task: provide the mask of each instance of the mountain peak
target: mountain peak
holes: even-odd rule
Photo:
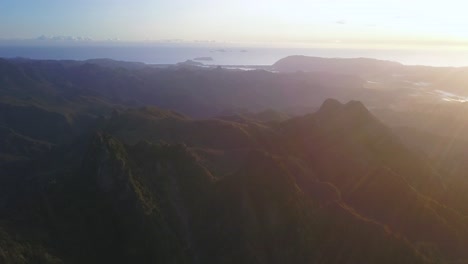
[[[363,114],[370,114],[369,110],[366,107],[363,103],[359,101],[352,100],[345,104],[343,109],[347,112]]]
[[[335,119],[339,120],[349,120],[345,123],[351,123],[355,124],[361,122],[367,122],[371,120],[377,121],[372,114],[366,107],[362,102],[353,100],[343,104],[338,101],[334,99],[327,99],[316,113],[316,117],[320,120],[328,123]],[[343,124],[340,121],[339,124]]]
[[[319,112],[334,112],[339,110],[343,108],[344,105],[336,99],[329,98],[324,101],[319,110]]]

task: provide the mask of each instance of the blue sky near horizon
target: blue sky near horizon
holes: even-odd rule
[[[343,0],[294,0],[286,1],[274,0],[238,1],[208,0],[85,0],[76,1],[54,0],[0,0],[0,39],[35,38],[41,35],[54,36],[74,36],[89,37],[96,40],[118,39],[128,41],[160,40],[164,39],[205,40],[214,40],[220,42],[265,43],[318,43],[366,44],[385,43],[389,45],[468,45],[468,19],[463,2],[456,0],[435,1],[407,0],[359,0],[355,1]]]

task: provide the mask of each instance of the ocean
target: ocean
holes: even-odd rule
[[[201,46],[163,46],[159,45],[125,46],[91,46],[0,46],[0,57],[7,58],[20,57],[34,59],[69,60],[83,60],[101,58],[107,58],[117,60],[142,62],[150,64],[171,64],[205,57],[202,63],[212,65],[271,65],[280,59],[290,55],[302,55],[331,58],[354,58],[361,57],[395,61],[410,65],[451,66],[468,66],[468,49],[443,49],[439,48],[429,49],[354,49],[326,48],[275,48],[247,47]],[[207,61],[207,57],[213,59]]]

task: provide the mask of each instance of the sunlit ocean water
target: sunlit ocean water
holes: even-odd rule
[[[0,46],[0,56],[5,58],[20,57],[35,59],[70,60],[82,60],[100,58],[107,58],[126,61],[135,61],[153,64],[172,64],[200,57],[211,57],[214,61],[201,61],[206,64],[217,65],[271,65],[280,59],[290,55],[302,55],[335,58],[351,58],[364,57],[395,61],[410,65],[455,66],[468,66],[468,49],[398,49],[394,50],[388,49],[343,49],[333,48],[329,49],[321,48],[274,48],[244,47],[209,47],[167,46],[43,46]]]

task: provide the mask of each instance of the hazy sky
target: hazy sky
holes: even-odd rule
[[[58,35],[91,37],[96,40],[116,39],[131,41],[171,39],[229,41],[227,42],[298,43],[365,43],[408,44],[431,44],[436,45],[468,43],[468,5],[459,0],[429,1],[411,0],[362,0],[358,1],[344,0],[290,0],[286,1],[272,0],[239,0],[233,1],[211,0],[57,0],[0,0],[0,38],[33,38],[43,35],[53,36]]]

